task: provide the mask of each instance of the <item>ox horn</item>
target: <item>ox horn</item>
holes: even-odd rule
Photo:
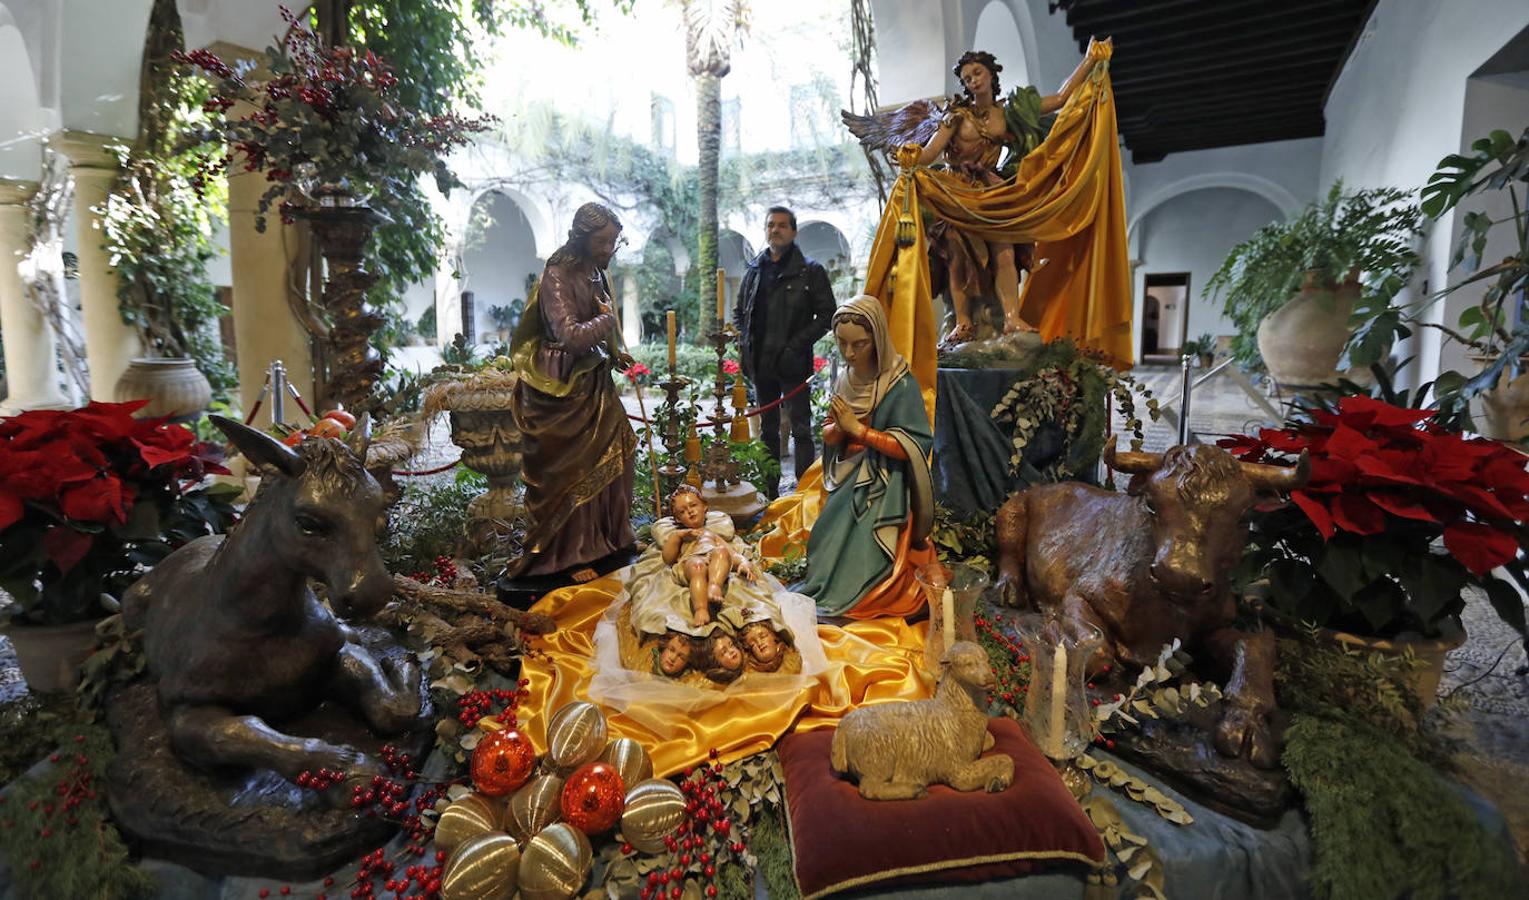
[[[345,441],[346,445],[356,457],[364,466],[371,438],[371,421],[369,412],[364,412],[358,417],[355,425],[346,436]]]
[[[1240,462],[1241,470],[1255,489],[1270,492],[1286,493],[1302,487],[1308,482],[1311,472],[1311,465],[1308,451],[1302,450],[1295,466],[1281,466],[1258,463]]]
[[[1158,470],[1163,462],[1163,454],[1134,451],[1116,451],[1117,435],[1111,435],[1106,443],[1102,456],[1103,460],[1108,467],[1124,474],[1149,474]]]

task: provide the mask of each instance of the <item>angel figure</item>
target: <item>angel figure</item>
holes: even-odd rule
[[[916,164],[926,167],[942,156],[945,169],[975,187],[997,187],[1013,178],[1021,160],[1047,136],[1054,115],[1087,78],[1095,63],[1108,56],[1108,41],[1091,43],[1087,55],[1056,94],[1042,96],[1034,86],[1013,89],[1003,98],[999,80],[1003,67],[990,52],[973,50],[962,54],[952,70],[962,86],[962,93],[945,101],[917,100],[895,110],[863,117],[842,111],[842,120],[864,146],[894,155],[904,145],[921,147]],[[1021,317],[1020,269],[1031,270],[1035,245],[989,240],[935,217],[927,229],[931,254],[942,266],[956,323],[941,344],[952,345],[977,338],[972,306],[973,298],[997,296],[1002,309],[1004,334],[1037,329]]]

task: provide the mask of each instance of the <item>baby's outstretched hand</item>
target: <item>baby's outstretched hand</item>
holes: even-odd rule
[[[757,573],[754,566],[746,559],[741,559],[736,569],[740,575],[750,582],[756,581],[757,577]]]

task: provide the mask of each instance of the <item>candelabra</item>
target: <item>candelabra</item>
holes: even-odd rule
[[[714,434],[712,442],[698,468],[703,481],[709,480],[714,482],[718,491],[722,492],[740,483],[738,463],[733,459],[729,444],[729,427],[735,416],[727,410],[727,402],[732,393],[724,368],[725,356],[729,345],[737,334],[725,324],[719,323],[718,329],[707,335],[717,357],[717,371],[713,391],[715,401],[712,425]]]
[[[661,478],[661,490],[666,497],[683,481],[688,471],[683,455],[685,443],[685,435],[681,433],[679,422],[679,393],[691,384],[691,379],[676,374],[672,366],[668,377],[658,384],[666,392],[666,398],[658,414],[660,425],[660,437],[666,452],[663,465],[658,468]]]

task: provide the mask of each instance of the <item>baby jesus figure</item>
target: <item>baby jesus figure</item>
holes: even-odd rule
[[[702,626],[711,622],[710,603],[722,603],[729,574],[735,571],[750,582],[755,581],[756,575],[753,565],[730,545],[731,529],[719,530],[707,526],[708,507],[699,490],[688,484],[681,484],[670,497],[669,508],[676,528],[663,539],[660,550],[664,564],[669,566],[679,584],[690,588],[693,626]]]

